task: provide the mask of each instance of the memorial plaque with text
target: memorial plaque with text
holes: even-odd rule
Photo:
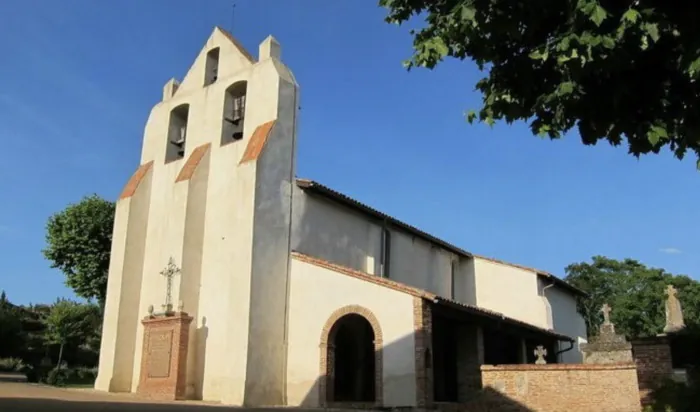
[[[172,330],[162,331],[154,331],[150,332],[148,360],[148,376],[154,378],[166,378],[170,376],[170,372],[172,348],[173,332]]]

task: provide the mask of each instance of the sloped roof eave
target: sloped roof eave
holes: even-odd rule
[[[318,258],[295,251],[292,251],[292,257],[300,261],[320,267],[361,280],[414,296],[428,300],[433,303],[448,306],[465,312],[503,322],[526,329],[553,337],[561,340],[573,342],[575,340],[568,336],[522,321],[507,316],[502,313],[448,299],[422,289],[413,287],[390,279],[383,278],[360,271],[326,261],[326,260]]]

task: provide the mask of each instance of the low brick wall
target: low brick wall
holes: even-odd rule
[[[551,412],[561,411],[566,412],[584,411],[609,412],[639,412],[641,409],[636,367],[632,362],[623,364],[600,364],[503,365],[497,366],[485,365],[481,367],[483,387],[491,408],[486,410],[513,410]],[[494,403],[503,402],[503,408],[494,407]]]
[[[641,400],[643,405],[648,405],[651,401],[649,397],[650,393],[655,387],[666,379],[672,377],[673,373],[671,351],[670,345],[668,339],[661,337],[654,337],[632,342],[633,357],[637,365],[638,377]]]

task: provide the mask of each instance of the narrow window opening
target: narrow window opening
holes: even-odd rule
[[[165,159],[166,163],[172,161],[180,159],[184,157],[186,138],[187,140],[187,131],[189,107],[188,103],[177,107],[171,111],[169,123],[168,139]]]
[[[246,97],[247,83],[244,81],[234,83],[228,88],[225,93],[222,134],[221,139],[221,145],[233,142],[243,138],[245,112],[246,106]]]
[[[391,234],[389,230],[385,227],[382,228],[381,251],[381,276],[385,278],[389,278],[390,274]]]
[[[207,86],[213,83],[218,79],[219,59],[219,47],[211,50],[207,53],[205,69],[205,77],[204,86]]]

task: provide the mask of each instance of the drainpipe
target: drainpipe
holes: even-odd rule
[[[563,354],[561,353],[567,352],[573,349],[574,347],[574,343],[573,341],[569,341],[569,345],[570,345],[568,348],[555,352],[555,355],[558,359],[558,355]]]
[[[559,351],[555,352],[555,356],[558,360],[559,355],[563,353],[567,352],[573,349],[574,347],[574,343],[573,341],[569,341],[569,347]],[[550,288],[554,286],[555,284],[553,281],[551,284],[546,286],[542,289],[542,293],[543,299],[546,299],[546,295],[545,291]],[[552,322],[552,327],[553,325],[553,320]]]
[[[380,275],[382,278],[386,278],[388,274],[388,266],[389,250],[387,239],[388,241],[388,233],[387,222],[384,218],[381,225],[380,252]]]
[[[544,300],[548,302],[546,295],[546,290],[554,286],[555,284],[553,281],[552,283],[542,288],[542,294],[543,300]],[[547,314],[547,318],[548,324],[550,320],[549,318],[551,314],[551,304],[549,308],[550,309]],[[551,321],[551,328],[553,329],[554,327],[553,322],[553,318]]]

